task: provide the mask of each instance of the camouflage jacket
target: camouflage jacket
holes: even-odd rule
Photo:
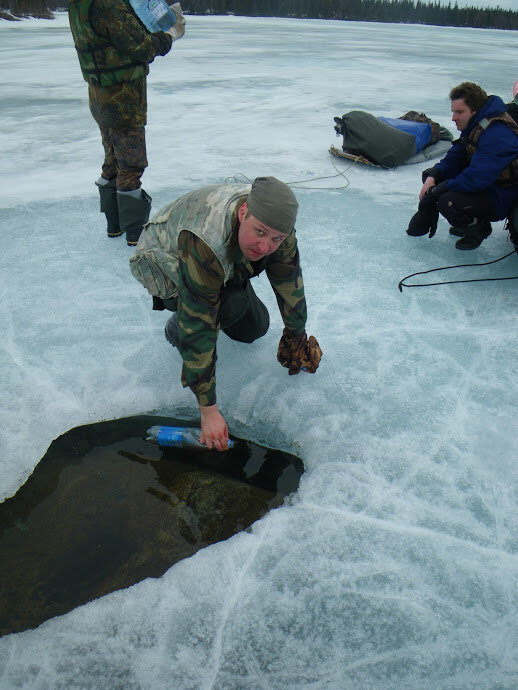
[[[201,406],[216,404],[216,382],[215,378],[216,344],[219,327],[218,314],[222,287],[235,281],[241,282],[254,276],[265,270],[274,291],[285,327],[296,334],[304,331],[307,315],[304,288],[295,233],[291,234],[273,254],[258,262],[250,262],[243,256],[237,241],[238,220],[237,212],[250,190],[250,185],[231,184],[206,187],[187,194],[158,212],[145,227],[137,246],[135,255],[130,259],[130,269],[135,278],[143,284],[151,295],[177,301],[180,342],[180,351],[183,359],[182,384],[191,388]]]
[[[104,129],[129,130],[145,126],[147,115],[146,76],[149,72],[149,64],[158,54],[165,55],[170,49],[173,37],[162,32],[151,34],[140,21],[126,0],[71,0],[69,11],[70,24],[84,78],[89,82],[89,103],[92,114],[99,126]]]

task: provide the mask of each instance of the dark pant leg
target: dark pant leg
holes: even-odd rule
[[[103,162],[101,175],[103,179],[111,180],[117,177],[117,164],[110,135],[111,130],[100,127],[102,142],[105,154],[104,162]]]
[[[132,191],[141,187],[141,177],[148,164],[146,152],[145,127],[122,131],[101,128],[101,132],[105,154],[102,176],[110,180],[116,175],[116,185],[118,191]]]
[[[139,128],[122,132],[118,132],[114,142],[114,150],[117,161],[118,168],[117,179],[117,187],[118,191],[129,191],[137,189],[141,187],[141,177],[148,164],[146,153],[145,126]]]
[[[243,286],[231,286],[223,288],[221,298],[219,317],[222,330],[227,336],[236,341],[250,343],[264,335],[269,327],[269,313],[265,306],[255,293],[248,279]]]
[[[452,191],[445,193],[439,197],[438,207],[440,212],[453,227],[466,227],[472,223],[475,218],[480,219],[490,219],[494,213],[494,206],[491,197],[485,193],[469,193]]]

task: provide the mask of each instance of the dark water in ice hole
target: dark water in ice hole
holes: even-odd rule
[[[287,495],[296,491],[303,471],[302,461],[295,456],[239,440],[234,448],[224,453],[199,449],[162,449],[144,440],[146,429],[153,425],[194,426],[171,418],[151,416],[137,416],[78,427],[71,430],[54,441],[27,481],[14,496],[0,504],[0,635],[33,628],[49,618],[66,613],[77,606],[146,578],[160,576],[173,564],[210,544],[223,540],[245,529],[271,509],[279,506]]]

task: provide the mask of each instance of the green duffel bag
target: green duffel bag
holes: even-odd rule
[[[416,154],[416,145],[414,136],[389,125],[369,113],[362,111],[350,111],[341,118],[334,118],[336,124],[335,131],[343,136],[343,143],[342,148],[344,152],[363,157],[375,164],[388,168],[397,167]]]

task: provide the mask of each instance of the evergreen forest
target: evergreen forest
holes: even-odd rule
[[[500,8],[460,7],[455,3],[427,2],[420,0],[181,0],[183,10],[186,14],[205,15],[225,15],[229,14],[247,16],[334,19],[339,20],[421,24],[430,25],[504,29],[518,30],[518,12]],[[52,18],[53,10],[66,9],[66,0],[0,0],[0,18],[9,19],[26,16]]]

